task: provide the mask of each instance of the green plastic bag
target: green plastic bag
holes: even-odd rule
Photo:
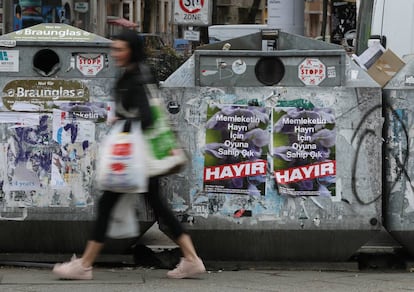
[[[150,148],[153,154],[156,159],[162,159],[170,155],[170,152],[174,149],[180,148],[178,147],[175,135],[170,126],[163,109],[158,98],[150,98],[150,104],[151,110],[153,117],[153,125],[147,129],[144,133]]]
[[[149,98],[151,110],[153,117],[153,125],[144,131],[144,136],[147,142],[149,153],[152,154],[147,160],[147,170],[150,176],[154,176],[170,174],[179,172],[187,164],[188,160],[187,155],[179,143],[176,136],[169,123],[161,99],[152,97]]]

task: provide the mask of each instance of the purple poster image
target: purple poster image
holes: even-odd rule
[[[270,136],[269,125],[270,110],[264,107],[235,105],[210,105],[207,112],[206,137],[204,172],[204,191],[211,193],[221,193],[255,195],[264,195],[267,169],[267,156]]]
[[[305,109],[293,107],[277,107],[273,109],[272,159],[275,180],[278,190],[281,195],[299,196],[322,196],[331,197],[336,195],[335,181],[336,171],[335,149],[336,138],[335,117],[332,109],[324,108],[317,108]]]

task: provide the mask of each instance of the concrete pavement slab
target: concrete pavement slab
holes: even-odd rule
[[[403,271],[332,272],[328,271],[290,270],[257,270],[253,269],[236,271],[210,271],[198,278],[194,279],[173,280],[166,277],[167,270],[159,269],[133,268],[110,268],[100,267],[94,269],[94,281],[77,281],[59,280],[51,273],[50,269],[11,267],[1,267],[0,272],[0,292],[7,292],[86,292],[91,291],[108,292],[151,291],[166,291],[170,292],[179,291],[205,292],[216,291],[232,292],[249,291],[298,291],[302,292],[325,291],[333,292],[364,291],[374,292],[378,291],[414,291],[414,274]]]

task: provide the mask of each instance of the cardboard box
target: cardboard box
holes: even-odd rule
[[[400,70],[404,67],[405,63],[394,53],[388,49],[368,68],[368,74],[378,83],[383,87],[384,87],[391,78]]]

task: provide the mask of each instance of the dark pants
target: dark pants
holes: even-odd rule
[[[173,239],[176,239],[182,235],[185,231],[180,223],[165,201],[161,196],[159,190],[159,178],[151,178],[149,181],[148,196],[148,200],[155,213],[157,220],[161,220],[163,224],[167,225]],[[110,218],[111,212],[122,194],[109,191],[105,191],[99,200],[98,205],[97,217],[94,225],[91,239],[98,242],[103,243],[105,240]]]

